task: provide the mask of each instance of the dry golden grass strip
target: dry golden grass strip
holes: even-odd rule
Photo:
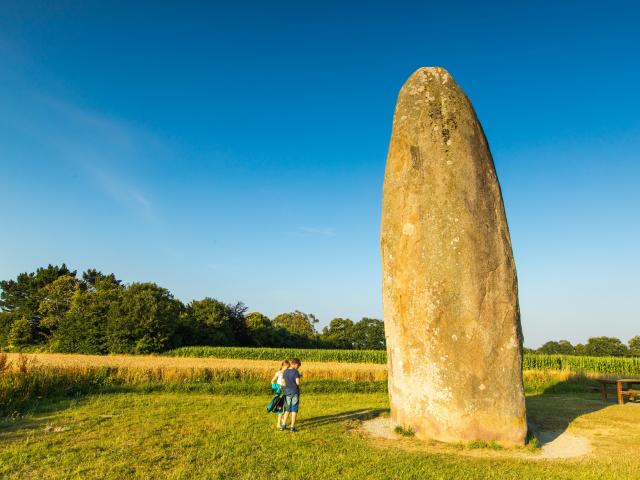
[[[122,355],[92,355],[39,353],[35,354],[15,354],[9,353],[8,358],[12,369],[18,369],[26,359],[31,367],[43,366],[64,369],[93,369],[101,367],[117,368],[133,380],[138,376],[145,379],[151,378],[159,380],[183,380],[191,378],[209,378],[219,380],[252,379],[268,381],[279,367],[279,361],[229,359]],[[304,379],[319,380],[385,381],[387,377],[386,365],[322,362],[304,362],[301,370]]]

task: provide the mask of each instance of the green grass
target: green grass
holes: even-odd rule
[[[407,437],[412,437],[415,435],[415,431],[411,428],[407,428],[400,426],[396,426],[394,430],[394,432],[402,436]]]
[[[523,383],[526,395],[536,395],[545,393],[550,394],[558,394],[585,393],[591,391],[594,387],[598,387],[599,383],[595,379],[577,371],[577,373],[564,371],[540,370],[534,371],[530,370],[523,373],[524,379]]]
[[[503,450],[503,447],[494,441],[489,442],[477,440],[468,443],[466,447],[470,449],[484,449],[499,450]]]
[[[297,357],[305,361],[360,363],[375,363],[382,364],[386,363],[386,351],[366,350],[293,349],[275,348],[224,347],[183,347],[163,353],[169,356],[198,357],[233,358],[268,360],[281,360],[287,358]],[[524,370],[568,370],[577,372],[581,371],[611,375],[640,375],[640,357],[596,357],[559,355],[525,354],[523,364]]]
[[[116,368],[57,368],[37,366],[0,374],[0,478],[237,478],[241,479],[316,478],[534,479],[597,479],[606,471],[607,478],[640,478],[640,464],[635,451],[640,442],[640,405],[604,405],[597,394],[574,393],[586,391],[593,381],[586,376],[567,372],[539,371],[525,373],[528,417],[541,429],[561,432],[568,429],[591,438],[596,452],[585,460],[534,460],[514,457],[510,451],[490,442],[472,442],[462,445],[423,444],[412,438],[410,431],[401,431],[403,438],[396,441],[374,440],[363,435],[358,427],[363,419],[387,414],[386,382],[359,382],[340,380],[304,381],[300,431],[295,434],[274,432],[275,416],[263,413],[270,396],[268,383],[252,376],[196,374],[175,381],[154,370],[155,375],[129,374]]]
[[[170,479],[210,478],[215,479],[414,479],[563,479],[640,478],[640,461],[635,452],[640,440],[640,407],[612,405],[605,407],[591,395],[537,396],[528,398],[528,413],[542,428],[565,429],[592,435],[595,454],[584,460],[534,460],[507,458],[507,452],[485,448],[464,453],[455,448],[391,448],[388,442],[379,442],[363,436],[358,429],[360,419],[387,413],[387,395],[383,393],[318,395],[306,394],[301,399],[299,433],[274,432],[275,416],[263,413],[268,397],[251,395],[223,396],[195,393],[135,393],[92,394],[81,398],[45,402],[28,415],[0,421],[0,478],[21,479],[165,478]],[[417,441],[408,437],[400,442],[412,445]]]

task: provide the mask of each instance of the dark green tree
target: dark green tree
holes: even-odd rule
[[[39,311],[39,305],[44,296],[43,288],[62,276],[68,275],[72,277],[76,277],[76,272],[68,269],[65,264],[58,266],[49,265],[44,268],[40,268],[34,273],[20,273],[15,280],[6,280],[0,281],[0,310],[7,312],[15,312],[19,318],[27,318],[31,326],[32,336],[32,342],[42,343],[47,339],[46,331],[40,330],[40,322],[42,315]],[[5,320],[12,317],[1,317],[0,321]]]
[[[70,275],[63,275],[41,288],[42,297],[39,304],[38,313],[42,316],[40,322],[40,328],[43,333],[48,338],[55,332],[71,306],[73,296],[79,289],[80,282],[74,277]]]
[[[230,323],[233,334],[235,345],[246,346],[250,344],[248,334],[245,314],[248,309],[243,302],[238,302],[236,303],[227,305],[229,309],[229,313]]]
[[[174,341],[183,306],[168,290],[160,287],[153,283],[133,283],[123,291],[120,302],[109,310],[106,335],[107,350],[112,353],[131,353],[142,354],[159,352],[175,346]]]
[[[0,287],[2,291],[0,294],[0,309],[7,311],[23,310],[23,312],[30,311],[36,312],[40,301],[39,294],[41,288],[57,279],[60,276],[67,275],[76,276],[76,272],[68,269],[64,263],[60,267],[51,265],[44,268],[38,268],[35,273],[22,273],[17,276],[16,280],[6,280],[0,281]]]
[[[629,340],[628,345],[629,355],[634,356],[640,356],[640,336],[634,336]]]
[[[565,340],[561,340],[559,341],[550,341],[545,343],[538,349],[538,353],[549,354],[554,354],[575,355],[575,348],[569,341]]]
[[[121,281],[117,279],[113,273],[106,275],[99,271],[95,269],[89,269],[82,273],[82,279],[87,289],[95,289],[98,282],[105,280],[109,281],[111,284],[122,285]]]
[[[353,348],[360,350],[366,349],[375,350],[382,350],[386,348],[386,345],[384,329],[384,324],[382,320],[368,318],[364,318],[352,326],[351,331],[351,336],[353,344]]]
[[[71,307],[62,320],[51,341],[51,350],[62,352],[73,352],[89,354],[102,354],[109,353],[109,348],[106,338],[108,323],[112,309],[116,316],[119,311],[119,307],[125,288],[119,283],[107,276],[96,281],[94,286],[89,290],[76,289],[71,302]]]
[[[576,355],[582,356],[586,355],[586,348],[584,344],[579,343],[574,346],[575,354]]]
[[[312,314],[308,314],[297,310],[289,313],[284,313],[279,315],[273,319],[273,324],[277,327],[281,327],[287,330],[290,334],[309,340],[313,340],[316,334],[315,325],[318,322],[317,318]]]
[[[32,328],[29,321],[26,317],[22,317],[14,321],[9,332],[8,339],[8,345],[12,348],[22,348],[32,343]]]
[[[9,346],[9,335],[15,321],[21,318],[18,312],[0,311],[0,349],[5,348]]]
[[[187,307],[187,316],[193,336],[191,343],[199,345],[208,345],[215,346],[234,345],[235,341],[231,308],[222,302],[212,298],[204,298],[206,299],[193,301]]]
[[[595,337],[589,338],[587,343],[585,346],[585,354],[589,356],[624,356],[628,354],[628,349],[618,338],[612,337],[604,337]]]
[[[258,312],[252,312],[246,315],[246,324],[250,345],[258,347],[266,347],[281,346],[285,342],[278,342],[278,333],[271,320],[266,316]]]
[[[354,323],[349,319],[333,318],[328,327],[323,328],[322,339],[330,348],[349,349],[353,348],[353,329]]]

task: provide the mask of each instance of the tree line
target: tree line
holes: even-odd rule
[[[621,357],[628,356],[640,356],[640,336],[635,336],[630,339],[626,345],[620,339],[613,337],[601,336],[601,337],[590,337],[585,345],[580,343],[573,345],[567,340],[551,341],[547,342],[537,349],[525,349],[525,352],[532,353],[573,355],[586,356],[594,356],[598,357],[607,356]]]
[[[138,354],[155,353],[183,346],[241,346],[357,349],[385,349],[384,324],[379,319],[364,318],[357,322],[336,317],[321,333],[316,330],[317,319],[313,314],[296,311],[281,314],[272,319],[259,312],[250,312],[242,302],[228,304],[209,297],[184,304],[173,296],[170,291],[153,283],[137,283],[125,284],[114,276],[91,268],[80,275],[63,265],[49,265],[30,273],[21,273],[14,279],[0,281],[0,349],[25,350],[39,348],[57,352]]]
[[[354,349],[385,349],[384,324],[379,319],[364,318],[357,322],[343,318],[334,318],[320,333],[316,329],[317,319],[313,314],[296,311],[281,314],[272,319],[259,312],[250,312],[242,302],[227,304],[210,297],[184,304],[173,296],[170,291],[153,283],[134,283],[126,285],[113,274],[104,274],[92,268],[79,275],[63,264],[59,266],[48,265],[31,273],[21,273],[15,279],[0,281],[0,349],[26,350],[34,348],[60,352],[73,352],[97,354],[116,353],[155,353],[183,346],[239,346]],[[549,341],[537,349],[524,349],[529,353],[601,356],[640,356],[640,336],[635,336],[625,344],[615,337],[592,337],[584,344],[573,345],[567,340]]]

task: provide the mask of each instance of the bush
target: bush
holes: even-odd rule
[[[33,338],[31,325],[29,321],[25,316],[16,320],[11,327],[8,336],[8,343],[11,348],[18,348],[26,346],[30,344]]]

